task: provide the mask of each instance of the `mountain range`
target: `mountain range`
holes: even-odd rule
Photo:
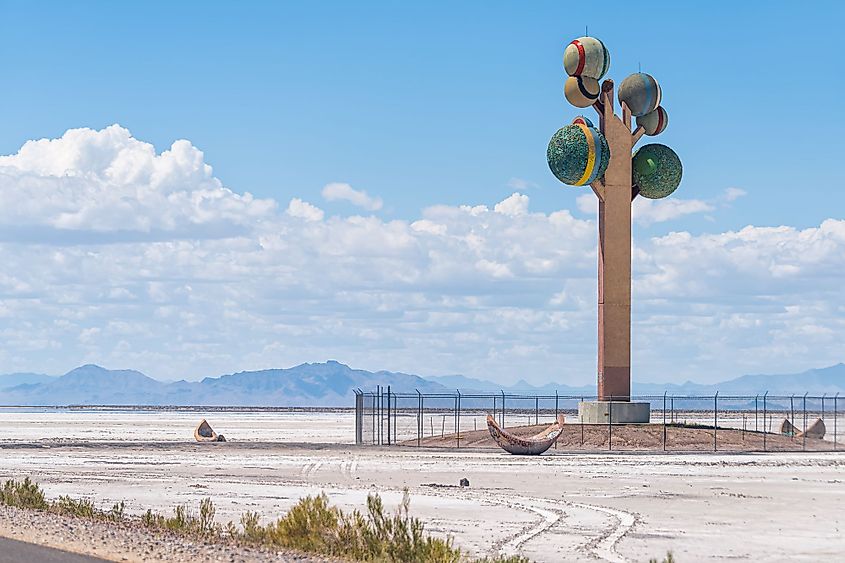
[[[510,386],[458,375],[424,377],[397,372],[360,370],[332,360],[323,363],[306,363],[290,368],[242,372],[194,381],[162,382],[135,370],[109,370],[96,365],[84,365],[59,376],[30,373],[0,374],[0,405],[204,405],[227,406],[352,406],[355,389],[374,391],[377,385],[390,386],[394,392],[452,393],[458,388],[462,393],[504,391],[508,393],[579,395],[590,396],[595,394],[595,386],[573,386],[550,384],[538,387],[521,380]],[[690,382],[679,384],[633,383],[633,395],[711,395],[718,391],[723,395],[755,395],[768,391],[771,395],[834,394],[840,392],[845,396],[845,364],[841,363],[830,367],[783,375],[747,375],[720,383],[707,385]]]

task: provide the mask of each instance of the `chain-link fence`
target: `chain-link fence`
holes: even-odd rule
[[[778,395],[732,396],[716,394],[711,396],[632,396],[630,401],[650,403],[651,416],[649,424],[620,424],[612,420],[612,408],[606,424],[586,424],[578,416],[578,403],[598,400],[595,396],[513,394],[509,393],[399,393],[380,387],[373,392],[356,391],[355,408],[356,443],[360,445],[395,445],[457,448],[468,447],[492,447],[485,418],[491,414],[502,428],[518,430],[525,436],[554,422],[559,414],[565,414],[566,424],[555,446],[558,450],[703,451],[824,451],[842,449],[841,436],[845,415],[838,395]]]

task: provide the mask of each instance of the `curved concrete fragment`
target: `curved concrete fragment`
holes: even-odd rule
[[[541,432],[528,438],[522,438],[514,435],[501,428],[496,422],[492,415],[488,414],[487,419],[488,430],[496,443],[507,452],[517,455],[540,455],[551,447],[561,435],[565,422],[563,413],[558,415],[557,421]]]
[[[194,431],[194,436],[197,442],[226,442],[225,437],[214,432],[214,431],[204,418],[197,426]]]

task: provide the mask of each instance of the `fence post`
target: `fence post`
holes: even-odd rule
[[[374,392],[372,395],[372,414],[371,418],[372,422],[372,442],[373,444],[377,443],[377,429],[376,425],[377,417],[377,397]]]
[[[355,435],[356,445],[360,445],[359,436],[359,431],[360,427],[359,422],[359,396],[357,390],[353,390],[355,397]]]
[[[834,397],[834,450],[838,449],[837,448],[837,429],[838,407],[838,398],[839,392],[837,392]]]
[[[666,450],[667,426],[666,425],[666,408],[667,406],[666,401],[667,393],[668,392],[664,391],[663,400],[663,438],[662,445],[664,453]]]
[[[612,411],[613,397],[611,394],[608,404],[608,410],[609,408],[608,417],[608,448],[610,452],[612,449]]]
[[[391,387],[389,384],[387,387],[387,445],[391,445]]]
[[[673,424],[675,423],[674,416],[674,394],[670,399],[671,419],[671,423]]]
[[[759,394],[755,396],[755,432],[759,432],[758,421],[758,406]]]
[[[766,421],[767,415],[767,397],[768,391],[764,392],[763,403],[763,448],[764,452],[767,451]]]
[[[559,414],[559,401],[558,392],[559,391],[555,390],[555,420],[556,422]],[[554,443],[557,445],[557,442]]]
[[[497,396],[494,392],[493,397],[493,411],[492,415],[494,420],[498,419],[497,418],[497,410],[496,406],[497,400]]]
[[[423,409],[422,396],[418,389],[415,390],[418,396],[418,404],[417,427],[417,445],[419,448],[421,444],[423,417]]]
[[[357,388],[356,393],[356,445],[363,445],[363,423],[364,401],[364,397],[361,390]]]
[[[791,437],[794,441],[795,434],[794,415],[794,393],[790,397],[790,422],[793,428],[790,432]]]
[[[505,394],[503,390],[501,390],[502,402],[501,423],[501,427],[505,429]]]
[[[714,448],[714,452],[717,451],[717,434],[718,412],[718,391],[715,392],[714,399],[714,442],[713,446]]]
[[[807,418],[807,411],[806,404],[807,392],[804,393],[803,400],[803,420],[802,443],[802,451],[806,449],[806,440]]]
[[[456,427],[456,435],[457,447],[460,448],[460,422],[461,400],[461,394],[459,389],[457,389],[457,404]]]
[[[583,448],[584,444],[584,424],[583,417],[579,411],[580,428],[581,432],[581,445]],[[583,403],[584,399],[585,398],[581,397],[581,403]]]
[[[539,425],[539,396],[535,394],[535,425]]]
[[[377,429],[378,437],[377,441],[378,445],[382,445],[382,405],[381,386],[377,384]]]
[[[822,397],[821,398],[821,418],[824,423],[825,417],[825,403],[826,393],[823,393]]]

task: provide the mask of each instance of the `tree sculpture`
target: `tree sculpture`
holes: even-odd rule
[[[610,67],[610,56],[603,43],[594,37],[581,37],[568,44],[563,55],[564,67],[568,75],[564,88],[565,97],[573,105],[580,108],[593,107],[598,115],[599,127],[595,128],[588,118],[580,116],[556,132],[549,143],[547,157],[551,171],[561,182],[575,186],[590,185],[599,201],[598,306],[598,401],[630,401],[631,383],[630,354],[631,299],[631,212],[633,199],[638,195],[652,199],[663,198],[674,192],[681,180],[682,168],[680,160],[673,150],[663,144],[646,144],[632,154],[633,147],[643,135],[659,135],[668,125],[668,115],[661,105],[662,93],[660,86],[652,76],[639,72],[625,78],[618,89],[621,117],[614,112],[614,83],[609,78],[598,84]],[[636,117],[636,127],[632,130],[632,116]]]

